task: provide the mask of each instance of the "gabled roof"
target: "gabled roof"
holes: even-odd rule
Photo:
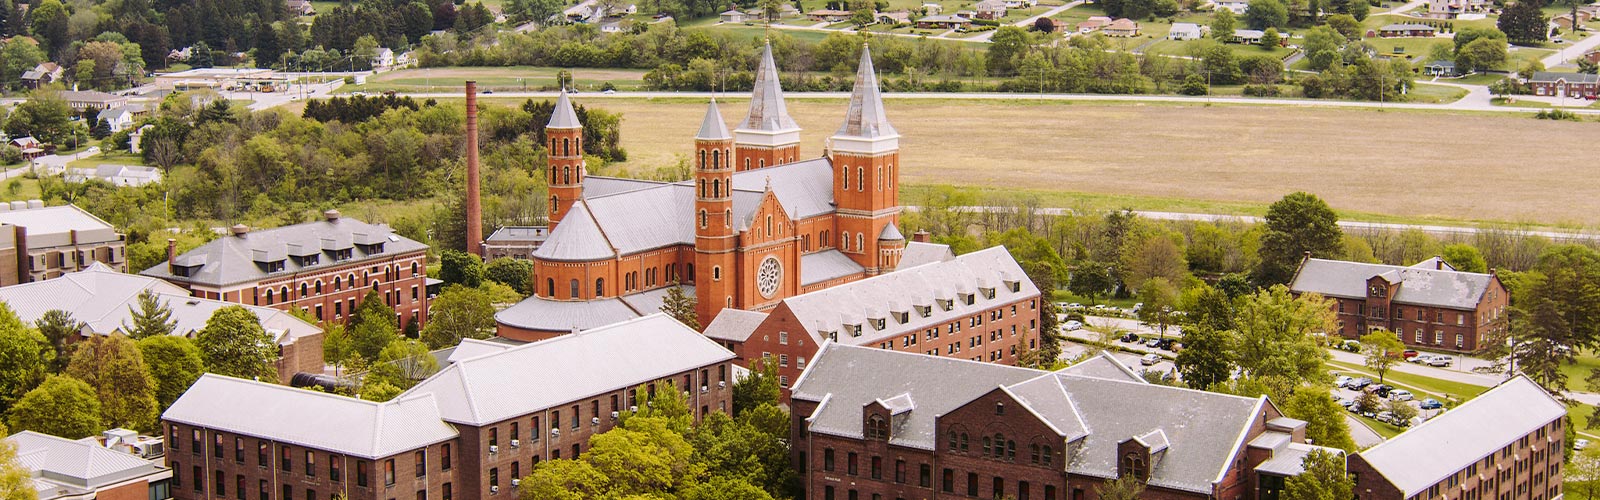
[[[829,280],[863,273],[865,269],[840,251],[834,248],[801,256],[801,285],[805,286]]]
[[[740,342],[748,340],[749,335],[768,317],[768,313],[728,308],[720,311],[702,333],[706,336],[713,339]]]
[[[1579,73],[1557,72],[1535,72],[1529,80],[1530,82],[1547,83],[1554,83],[1560,81],[1571,84],[1589,84],[1600,83],[1600,75]]]
[[[845,119],[835,136],[866,138],[895,137],[899,135],[886,116],[876,75],[871,58],[870,48],[864,44],[858,67],[857,76],[846,113]]]
[[[1360,453],[1361,457],[1407,497],[1417,494],[1476,461],[1498,451],[1542,426],[1566,415],[1566,407],[1525,376],[1519,375],[1449,411]]]
[[[1098,354],[1059,371],[1059,373],[1112,380],[1135,382],[1144,382],[1143,377],[1119,361],[1107,351],[1103,351]]]
[[[907,243],[902,255],[899,265],[900,269],[915,267],[928,263],[948,261],[954,259],[955,255],[947,245],[912,241]]]
[[[1380,31],[1437,31],[1437,29],[1431,26],[1421,24],[1409,23],[1398,23],[1386,25],[1380,28]]]
[[[164,470],[159,463],[127,453],[106,448],[92,438],[73,440],[32,431],[22,431],[7,438],[16,448],[18,462],[32,473],[36,480],[52,487],[91,490],[136,478],[158,473]],[[54,492],[41,489],[39,498],[55,498]]]
[[[1493,275],[1430,268],[1406,267],[1311,258],[1307,259],[1291,283],[1290,289],[1297,293],[1314,292],[1326,296],[1346,298],[1363,298],[1367,296],[1366,281],[1375,276],[1382,276],[1391,283],[1401,283],[1392,300],[1397,303],[1443,307],[1457,309],[1474,309],[1490,286]]]
[[[584,300],[553,300],[533,296],[495,314],[497,323],[520,328],[544,331],[586,330],[621,322],[660,312],[665,297],[673,287],[661,287],[616,298]],[[694,285],[678,285],[685,295],[691,297],[695,296]]]
[[[718,108],[714,97],[710,102],[700,128],[695,138],[701,140],[724,140],[733,138],[726,127]]]
[[[565,129],[570,129],[581,128],[582,126],[573,108],[567,93],[562,89],[558,96],[551,119],[546,128]]]
[[[446,421],[474,426],[487,425],[598,394],[626,388],[704,366],[733,359],[733,353],[664,314],[657,313],[633,320],[511,348],[499,352],[457,361],[401,395],[399,399],[412,398],[437,399],[440,416]]]
[[[748,130],[772,132],[799,130],[799,126],[788,114],[775,61],[773,57],[770,42],[764,45],[762,56],[755,75],[755,79],[748,115],[737,127],[742,130]],[[822,11],[816,11],[811,15],[829,15],[816,13]]]
[[[376,459],[409,451],[457,437],[456,429],[442,420],[433,394],[406,393],[388,402],[378,403],[343,396],[207,373],[202,376],[161,416],[163,420],[263,438],[370,459]]]
[[[427,249],[426,245],[397,234],[385,224],[371,224],[347,217],[337,217],[275,228],[255,230],[240,236],[224,236],[176,257],[176,265],[198,268],[187,276],[175,276],[165,261],[143,271],[141,275],[176,281],[218,286],[255,282],[263,279],[360,262],[369,259],[385,259],[393,255]],[[297,259],[286,259],[282,271],[267,273],[256,262],[258,252],[266,258],[279,258],[286,254],[290,245],[322,251],[351,249],[350,260],[337,262],[325,251],[314,265],[302,266]],[[382,253],[368,253],[362,247],[362,242],[382,245]]]

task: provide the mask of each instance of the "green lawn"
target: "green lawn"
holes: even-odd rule
[[[103,164],[131,165],[142,166],[144,165],[142,156],[121,152],[104,152],[101,154],[73,161],[68,163],[68,167],[73,168],[91,168]]]
[[[1088,306],[1099,304],[1122,308],[1130,308],[1139,301],[1135,298],[1119,299],[1108,297],[1098,297],[1092,302],[1086,297],[1080,296],[1064,290],[1056,290],[1051,299],[1056,302],[1079,303]]]
[[[42,192],[38,180],[21,177],[16,177],[5,181],[4,188],[0,190],[0,201],[13,201],[37,199],[42,198]],[[14,166],[8,166],[8,168],[14,168]]]
[[[1409,90],[1408,97],[1409,102],[1428,103],[1449,103],[1460,99],[1466,95],[1467,91],[1462,88],[1439,85],[1431,85],[1424,82],[1419,82]]]
[[[1383,377],[1386,383],[1411,389],[1417,399],[1430,397],[1447,402],[1452,398],[1464,401],[1487,391],[1486,387],[1400,372],[1392,369]],[[1376,373],[1364,366],[1344,363],[1330,360],[1327,365],[1342,372],[1354,372],[1377,379]]]
[[[1441,79],[1441,81],[1447,81],[1453,83],[1476,85],[1488,85],[1499,81],[1507,77],[1506,75],[1489,73],[1478,73],[1454,79]]]
[[[367,84],[342,86],[338,93],[364,92],[375,93],[389,90],[406,91],[454,91],[460,89],[466,79],[476,80],[481,89],[510,90],[555,88],[557,72],[562,68],[515,66],[517,67],[408,69],[383,74],[369,79]],[[620,69],[570,68],[574,86],[579,89],[596,91],[605,83],[610,82],[620,90],[633,90],[642,89],[645,70]]]

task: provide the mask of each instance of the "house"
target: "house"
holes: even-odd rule
[[[274,498],[384,500],[403,490],[405,498],[470,499],[515,498],[522,478],[542,461],[577,457],[587,450],[591,437],[615,428],[624,412],[636,410],[661,393],[684,397],[695,420],[732,409],[733,354],[662,313],[581,333],[503,349],[485,349],[470,357],[462,356],[386,403],[210,374],[202,375],[161,417],[167,439],[166,465],[174,471],[173,499],[180,500],[231,498],[242,485],[254,499],[261,490]]]
[[[1019,352],[1038,348],[1041,295],[1006,249],[999,246],[954,257],[946,246],[917,242],[907,246],[910,268],[785,299],[769,311],[741,311],[726,324],[720,315],[703,333],[733,350],[745,364],[764,359],[777,363],[780,386],[787,389],[791,380],[797,380],[824,343],[861,346],[1007,365],[1017,364]]]
[[[1461,14],[1486,12],[1492,5],[1488,0],[1427,0],[1428,14],[1435,16],[1451,18]]]
[[[104,181],[116,186],[138,187],[162,181],[162,171],[154,167],[110,164],[102,164],[92,168],[69,168],[64,173],[64,181],[69,182],[85,182],[91,179]]]
[[[958,15],[947,16],[945,15],[935,15],[916,19],[916,27],[926,29],[964,29],[970,27],[972,20]]]
[[[1360,500],[1399,500],[1417,498],[1561,498],[1563,492],[1566,412],[1567,407],[1526,376],[1520,374],[1494,388],[1411,429],[1352,456],[1347,466],[1356,483],[1354,490]]]
[[[498,229],[485,239],[483,245],[485,262],[497,258],[530,259],[532,254],[549,236],[548,227],[540,226],[506,226]]]
[[[153,125],[144,125],[129,134],[130,144],[129,149],[131,154],[142,154],[142,136],[149,130],[153,129]]]
[[[32,69],[24,72],[21,77],[25,85],[33,89],[37,89],[44,85],[60,81],[63,75],[64,71],[59,65],[51,62],[45,62],[37,65]]]
[[[1497,332],[1505,330],[1509,293],[1495,273],[1484,274],[1458,271],[1437,257],[1407,267],[1321,259],[1305,257],[1290,284],[1290,291],[1296,295],[1315,293],[1329,299],[1339,322],[1339,333],[1345,338],[1353,340],[1378,329],[1396,333],[1407,347],[1464,352],[1475,352]]]
[[[74,205],[67,205],[46,207],[41,200],[0,203],[0,286],[5,286],[44,280],[89,267],[97,261],[121,272],[126,266],[126,251],[124,237],[110,224]]]
[[[1551,23],[1566,32],[1573,31],[1572,15],[1570,12],[1557,15],[1551,18]],[[1587,11],[1581,10],[1577,13],[1578,25],[1581,27],[1584,23],[1588,23],[1593,18],[1593,14]]]
[[[1527,83],[1533,91],[1534,95],[1594,99],[1600,94],[1600,76],[1592,74],[1559,72],[1537,72],[1527,79]]]
[[[1244,15],[1248,9],[1249,2],[1246,0],[1217,0],[1213,2],[1214,9],[1227,10],[1236,15]]]
[[[1450,77],[1462,76],[1461,74],[1453,61],[1445,60],[1435,60],[1423,66],[1422,69],[1424,74],[1429,76]]]
[[[602,21],[599,25],[600,32],[605,33],[621,33],[626,32],[630,24],[624,20],[608,20],[606,21]]]
[[[44,145],[34,138],[30,136],[23,136],[25,137],[16,138],[9,141],[9,145],[19,148],[23,154],[24,160],[31,160],[37,157],[45,154]]]
[[[848,21],[852,12],[844,10],[822,9],[810,11],[807,15],[812,21],[834,23]]]
[[[172,335],[194,338],[218,309],[239,304],[193,297],[182,288],[159,279],[123,273],[101,262],[92,262],[82,270],[39,281],[0,287],[0,301],[9,305],[18,318],[31,324],[51,310],[63,310],[82,323],[81,336],[122,334],[132,320],[132,311],[137,309],[138,295],[148,289],[171,311],[170,321],[174,324]],[[288,383],[297,372],[323,373],[323,329],[289,314],[272,308],[256,306],[244,306],[254,314],[278,348],[279,358],[274,361],[281,383]]]
[[[1007,8],[1005,0],[985,0],[978,2],[974,7],[976,19],[993,20],[997,20],[1005,17]]]
[[[1180,41],[1201,39],[1207,36],[1210,31],[1209,27],[1196,24],[1179,22],[1173,24],[1167,36],[1167,39]]]
[[[1582,58],[1596,64],[1600,64],[1600,49],[1593,49],[1583,54]]]
[[[88,109],[104,110],[128,105],[129,98],[125,96],[120,96],[98,91],[68,91],[59,91],[59,95],[75,112],[81,112]]]
[[[941,14],[943,10],[943,5],[938,3],[925,3],[920,6],[925,16],[933,16]]]
[[[1005,6],[1010,9],[1022,9],[1036,7],[1038,3],[1038,0],[1004,0]]]
[[[16,450],[16,462],[29,471],[31,479],[27,485],[36,491],[38,500],[123,499],[168,499],[176,485],[171,482],[172,472],[161,464],[162,446],[161,440],[139,435],[133,431],[119,428],[105,432],[101,435],[74,440],[32,431],[22,431],[7,437],[6,441]]]
[[[103,110],[98,113],[96,119],[106,122],[111,132],[115,133],[123,130],[130,126],[134,123],[134,112],[132,108],[128,106],[123,106]]]
[[[1086,20],[1077,24],[1078,33],[1090,33],[1099,30],[1112,22],[1111,18],[1104,16],[1092,16]]]
[[[270,88],[274,90],[285,90],[290,81],[288,77],[276,75],[273,70],[265,68],[198,68],[183,71],[159,74],[154,78],[157,89],[177,92],[185,90],[204,88],[220,90],[231,89],[248,89],[259,90],[263,88]]]
[[[1125,18],[1120,18],[1100,28],[1106,36],[1115,37],[1135,37],[1140,35],[1140,27],[1138,23],[1132,20]]]
[[[1398,23],[1382,26],[1378,31],[1378,36],[1386,38],[1399,37],[1434,37],[1438,30],[1432,26],[1412,23]]]
[[[285,3],[286,10],[292,15],[299,16],[314,16],[316,12],[315,8],[310,0],[286,0]]]
[[[723,23],[743,23],[751,19],[744,13],[736,9],[732,9],[719,14],[719,20]]]
[[[1264,35],[1264,31],[1260,30],[1242,29],[1236,29],[1230,41],[1234,43],[1249,45],[1259,45]]]
[[[791,401],[790,452],[805,490],[814,498],[946,498],[1087,499],[1116,479],[1132,477],[1144,487],[1140,499],[1278,499],[1284,479],[1302,474],[1302,460],[1313,451],[1342,452],[1306,443],[1307,422],[1286,417],[1267,396],[1244,397],[1152,384],[1105,352],[1057,372],[1053,372],[829,342],[795,384]]]
[[[894,12],[880,12],[877,16],[877,22],[881,24],[890,25],[894,25],[909,24],[911,19],[911,14],[907,11],[896,11]]]
[[[392,49],[386,48],[379,48],[376,53],[370,61],[370,64],[374,67],[384,68],[392,66],[396,63],[395,53]]]
[[[395,312],[398,326],[426,321],[429,297],[424,293],[427,279],[423,272],[427,246],[394,233],[388,226],[342,217],[338,210],[327,210],[321,220],[269,229],[252,230],[243,224],[232,226],[230,234],[178,255],[170,244],[167,261],[143,270],[140,275],[164,279],[186,289],[197,297],[286,310],[299,310],[322,322],[344,321],[368,292],[377,292]]]

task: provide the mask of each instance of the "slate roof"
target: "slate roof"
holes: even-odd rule
[[[564,129],[582,128],[582,125],[575,113],[568,96],[563,88],[558,96],[550,122],[547,124],[547,128]]]
[[[948,245],[910,241],[902,253],[899,269],[904,269],[918,266],[929,263],[947,261],[955,258],[954,254],[950,249]]]
[[[330,221],[326,219],[269,229],[253,230],[241,236],[224,236],[177,256],[176,265],[199,268],[187,276],[175,276],[164,261],[139,274],[174,281],[220,286],[254,282],[267,278],[358,263],[370,259],[386,259],[394,255],[428,249],[426,245],[397,234],[385,224],[371,224],[347,217],[339,217]],[[283,270],[268,274],[256,262],[256,251],[261,251],[273,258],[283,259],[291,245],[299,245],[302,251],[315,250],[322,254],[315,265],[301,266],[296,259],[285,259]],[[382,244],[382,253],[367,253],[356,243],[362,240]],[[335,262],[329,251],[335,249],[351,249],[350,260]]]
[[[192,297],[184,289],[160,279],[118,272],[96,261],[85,269],[55,278],[0,288],[0,301],[9,306],[23,321],[31,323],[48,311],[58,309],[70,312],[75,319],[86,324],[88,333],[107,335],[120,330],[132,321],[132,310],[137,307],[137,296],[144,290],[153,290],[172,313],[171,319],[175,324],[174,335],[191,337],[203,327],[216,310],[231,306],[242,306],[254,313],[264,328],[281,345],[288,345],[302,337],[322,333],[320,328],[277,309]]]
[[[843,123],[835,135],[839,136],[865,138],[895,137],[899,135],[895,128],[888,122],[869,48],[863,45],[857,76]]]
[[[457,361],[404,393],[397,399],[418,398],[438,401],[438,412],[445,421],[475,426],[491,424],[590,396],[629,387],[703,366],[733,359],[735,354],[664,314],[657,313],[632,320],[503,350],[499,352]]]
[[[700,128],[695,137],[700,140],[724,140],[732,138],[723,120],[715,100],[713,97],[708,106]]]
[[[862,273],[866,270],[837,249],[830,249],[823,251],[807,254],[801,256],[801,285],[805,286],[829,280]]]
[[[837,342],[849,344],[872,344],[889,335],[918,330],[975,314],[996,305],[1038,296],[1039,292],[1005,248],[997,246],[959,256],[952,260],[907,268],[782,300],[816,342],[820,343],[828,331],[837,334]],[[868,319],[885,319],[885,329],[879,332]],[[994,287],[995,299],[986,298],[979,288]],[[852,336],[846,327],[860,324],[862,336]],[[972,293],[975,302],[969,306],[958,295]],[[906,312],[906,323],[901,323],[892,313]],[[947,310],[935,302],[948,298],[951,309]],[[1014,282],[1019,289],[1013,292],[1006,281]],[[925,308],[928,314],[925,318],[917,308]]]
[[[56,498],[62,490],[92,490],[136,478],[166,471],[160,464],[131,454],[106,448],[92,438],[76,440],[30,431],[23,431],[5,438],[16,447],[18,462],[33,474],[40,499]]]
[[[701,332],[708,338],[738,342],[745,342],[751,333],[768,317],[768,313],[727,308],[718,313],[712,322]]]
[[[1591,84],[1600,83],[1600,75],[1579,73],[1557,72],[1535,72],[1529,82],[1546,83],[1555,83],[1562,80],[1569,84]]]
[[[586,330],[621,322],[659,312],[662,303],[671,287],[663,287],[612,298],[581,300],[553,300],[532,296],[495,314],[497,323],[520,328],[545,331],[555,331]],[[687,296],[696,296],[693,285],[679,285]]]
[[[799,130],[799,126],[788,114],[775,61],[773,57],[770,42],[764,45],[762,56],[755,75],[749,111],[745,119],[739,123],[738,129],[771,132]]]
[[[411,391],[387,402],[377,403],[343,396],[207,373],[201,376],[162,416],[163,420],[215,429],[230,433],[266,438],[292,444],[371,459],[398,454],[457,437],[456,429],[443,421],[433,395]]]
[[[1513,442],[1547,424],[1566,415],[1566,407],[1525,376],[1519,375],[1449,411],[1360,453],[1361,457],[1407,497],[1417,494],[1476,461],[1500,450]]]
[[[1366,282],[1370,277],[1382,275],[1392,283],[1398,281],[1400,285],[1393,298],[1393,302],[1458,309],[1474,309],[1492,282],[1493,275],[1447,270],[1362,263],[1311,258],[1306,260],[1291,283],[1290,289],[1296,293],[1315,292],[1325,296],[1360,299],[1367,296]]]
[[[927,449],[936,447],[935,424],[938,417],[998,388],[1005,391],[1075,444],[1065,468],[1075,474],[1106,478],[1116,477],[1117,444],[1136,437],[1156,448],[1166,446],[1161,458],[1152,466],[1149,485],[1208,494],[1244,445],[1243,438],[1267,402],[1265,398],[1249,398],[1149,384],[1141,381],[1107,379],[863,347],[827,342],[793,387],[793,399],[821,402],[807,422],[810,432],[861,438],[861,407],[874,401],[904,395],[915,400],[916,406],[890,433],[890,444]]]

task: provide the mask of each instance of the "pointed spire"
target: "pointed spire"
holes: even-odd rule
[[[555,104],[551,119],[546,128],[565,129],[581,128],[582,125],[576,114],[564,89],[562,89]]]
[[[869,49],[864,42],[856,79],[847,111],[846,120],[835,135],[841,136],[874,139],[873,138],[899,136],[897,132],[887,119]]]
[[[727,140],[732,138],[721,115],[714,97],[710,102],[701,126],[695,137],[698,140]]]
[[[769,40],[764,47],[762,59],[756,72],[749,113],[739,127],[740,129],[766,131],[770,132],[799,129],[798,124],[788,115],[778,74]]]

